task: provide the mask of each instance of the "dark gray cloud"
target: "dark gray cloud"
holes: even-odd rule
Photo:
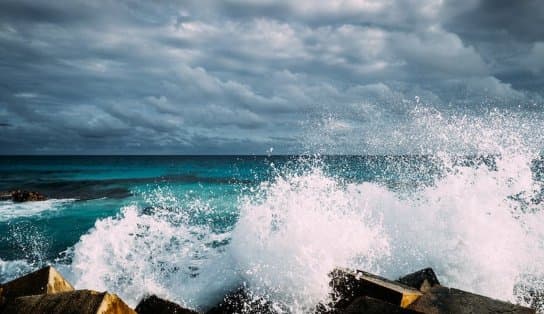
[[[206,1],[56,1],[4,0],[0,5],[0,153],[173,153],[188,154],[225,153],[264,154],[273,146],[276,153],[295,153],[314,149],[317,141],[334,143],[332,152],[410,152],[410,145],[426,147],[437,141],[413,135],[422,130],[420,113],[439,112],[441,117],[467,116],[477,120],[495,108],[503,112],[513,112],[524,121],[527,113],[533,118],[525,125],[538,125],[543,106],[544,36],[539,27],[544,19],[544,5],[539,1],[496,1],[478,0],[444,1],[427,0],[391,1],[260,1],[250,0]]]
[[[544,24],[544,7],[541,1],[537,0],[522,0],[518,1],[498,0],[480,0],[472,10],[465,11],[446,22],[445,26],[455,32],[464,38],[470,39],[476,43],[481,42],[488,42],[497,43],[497,41],[512,40],[531,43],[544,40],[544,33],[539,25]]]

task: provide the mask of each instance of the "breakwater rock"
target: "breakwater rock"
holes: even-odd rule
[[[524,314],[535,313],[534,309],[521,306],[456,289],[442,286],[433,270],[429,268],[412,273],[394,281],[359,270],[338,268],[332,271],[330,284],[331,290],[330,302],[316,305],[315,314],[394,313],[412,314],[417,313],[433,314],[470,313],[513,313]],[[130,308],[122,299],[113,293],[88,290],[76,290],[53,268],[49,266],[0,285],[0,314],[35,313],[62,314],[152,314],[199,314],[196,310],[187,309],[177,304],[154,295],[144,297],[135,309]],[[226,295],[224,299],[206,313],[213,314],[250,313],[285,313],[286,311],[273,306],[270,301],[252,298],[246,288],[242,287]]]
[[[1,313],[6,314],[33,313],[67,313],[74,314],[78,313],[83,314],[136,314],[136,312],[127,305],[116,295],[105,292],[100,292],[89,290],[75,290],[77,291],[63,292],[53,294],[33,295],[20,297],[8,301]]]

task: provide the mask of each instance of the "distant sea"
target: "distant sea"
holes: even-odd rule
[[[48,201],[20,203],[0,200],[0,283],[47,264],[54,264],[76,287],[114,291],[134,306],[144,294],[154,293],[196,309],[204,309],[214,304],[228,291],[244,285],[256,296],[264,296],[287,312],[305,312],[328,295],[328,273],[336,266],[355,267],[393,278],[428,266],[433,267],[444,284],[523,304],[531,303],[532,292],[544,289],[544,205],[543,201],[544,163],[540,156],[407,156],[0,156],[0,191],[21,189],[40,192],[48,197]]]

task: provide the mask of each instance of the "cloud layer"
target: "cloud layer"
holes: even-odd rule
[[[411,152],[414,145],[423,146],[412,134],[422,131],[414,126],[414,114],[425,106],[446,115],[465,115],[477,119],[495,108],[521,116],[531,116],[530,122],[536,125],[542,112],[542,89],[544,85],[544,33],[538,27],[544,20],[544,4],[540,1],[473,0],[451,1],[423,0],[257,1],[253,0],[205,1],[56,1],[4,0],[0,7],[0,154],[37,153],[105,154],[114,153],[167,154],[263,154],[273,147],[277,153],[298,153],[313,150],[316,142],[332,141],[324,134],[333,134],[334,148],[325,152],[389,153]],[[383,130],[396,130],[398,141],[385,145],[391,134]]]

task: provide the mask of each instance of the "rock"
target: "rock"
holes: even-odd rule
[[[60,273],[50,266],[48,266],[41,269],[6,283],[0,285],[0,297],[7,299],[13,299],[22,296],[45,294],[52,294],[62,292],[73,291],[74,289],[71,284],[64,279]]]
[[[440,285],[440,283],[437,277],[432,268],[427,268],[420,270],[402,277],[396,280],[396,281],[406,285],[424,292],[428,291],[431,288],[435,286]]]
[[[394,314],[412,314],[421,313],[415,311],[403,308],[384,301],[366,296],[356,298],[349,306],[341,312],[344,314],[381,314],[385,313]]]
[[[37,192],[27,191],[16,190],[11,192],[11,200],[14,202],[18,202],[37,201],[43,201],[47,199],[45,196]]]
[[[408,286],[359,270],[339,269],[335,269],[331,274],[332,279],[330,284],[333,290],[333,302],[332,307],[339,309],[346,309],[357,297],[367,296],[387,302],[402,308],[406,307],[423,295],[420,291]]]
[[[207,314],[222,314],[239,313],[237,314],[246,313],[275,314],[279,311],[275,311],[271,302],[259,297],[253,297],[245,288],[241,287],[225,296],[222,302],[207,312]]]
[[[437,314],[456,313],[460,314],[477,313],[481,314],[490,313],[532,314],[534,314],[536,310],[501,301],[459,290],[440,286],[435,286],[427,291],[424,295],[408,306],[409,309],[429,314]]]
[[[19,297],[15,299],[9,300],[1,313],[6,314],[39,313],[48,314],[138,314],[127,305],[116,295],[105,292],[99,292],[88,290],[78,290],[76,291],[64,292],[52,294],[45,294]]]
[[[137,306],[135,310],[139,314],[197,314],[197,312],[184,308],[177,304],[160,298],[155,295],[151,295],[143,298]]]

